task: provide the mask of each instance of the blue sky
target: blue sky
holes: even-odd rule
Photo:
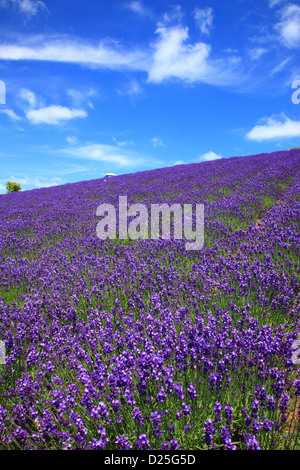
[[[160,1],[78,0],[0,0],[0,192],[4,193],[7,180],[20,183],[23,190],[101,178],[108,172],[123,174],[180,164],[283,150],[300,145],[300,59],[300,5],[298,1],[272,0],[187,0],[179,2]]]

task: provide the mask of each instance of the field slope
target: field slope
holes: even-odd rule
[[[300,449],[298,402],[300,391],[299,366],[293,358],[293,344],[300,334],[299,266],[300,182],[300,149],[185,165],[0,196],[0,339],[6,350],[5,364],[0,365],[0,449],[174,449]],[[96,208],[103,203],[118,205],[118,196],[127,196],[128,204],[143,203],[149,208],[154,203],[205,204],[205,245],[200,251],[186,251],[184,239],[100,240],[96,234]]]

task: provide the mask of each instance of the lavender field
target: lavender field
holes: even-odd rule
[[[292,360],[294,341],[300,338],[299,258],[300,238],[300,150],[293,150],[184,165],[0,196],[0,338],[6,347],[6,362],[0,366],[0,449],[108,449],[198,450],[300,449],[300,366]],[[96,208],[103,203],[118,204],[119,195],[127,196],[129,205],[140,201],[148,207],[154,203],[205,204],[205,246],[199,251],[185,251],[185,239],[100,240],[96,234]]]

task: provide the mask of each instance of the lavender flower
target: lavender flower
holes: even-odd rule
[[[190,383],[187,389],[188,392],[191,400],[195,400],[195,399],[197,395],[196,391],[193,384],[191,383]]]
[[[158,412],[152,412],[150,416],[150,419],[154,425],[159,426],[161,423],[161,414]]]
[[[115,443],[118,447],[119,450],[130,450],[134,447],[130,444],[128,437],[123,434],[124,435],[117,436]]]
[[[225,449],[228,450],[236,450],[237,448],[236,446],[232,444],[232,442],[229,430],[225,427],[221,429],[221,437],[225,445]]]
[[[221,420],[221,415],[222,407],[221,403],[217,402],[216,401],[214,409],[215,415],[215,421],[217,421],[217,422]]]
[[[139,426],[142,426],[144,422],[143,417],[139,408],[134,408],[132,411],[132,416],[135,421],[136,421]]]
[[[204,434],[205,442],[207,446],[211,446],[213,442],[213,437],[216,431],[216,429],[211,420],[212,419],[209,419],[205,422],[204,427]]]
[[[139,435],[138,439],[135,443],[137,447],[139,450],[146,449],[149,447],[149,439],[148,439],[146,434],[142,434],[140,435]]]
[[[256,436],[250,435],[247,438],[246,444],[247,446],[247,450],[262,450],[262,449],[259,444],[255,437]]]

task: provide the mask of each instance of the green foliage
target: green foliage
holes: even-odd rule
[[[6,187],[7,193],[11,193],[20,191],[21,189],[21,188],[20,184],[13,182],[8,181],[6,184]]]

